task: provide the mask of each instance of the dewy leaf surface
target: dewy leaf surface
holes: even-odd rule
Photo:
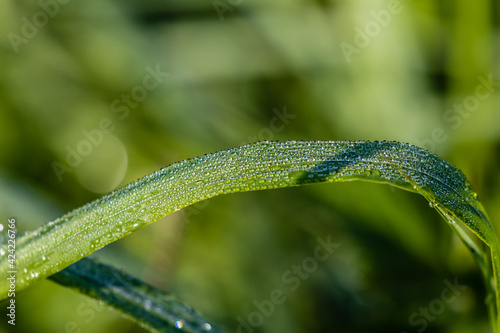
[[[45,278],[98,249],[166,215],[196,202],[221,194],[296,186],[309,183],[360,180],[385,183],[424,195],[439,211],[454,220],[460,220],[491,249],[494,271],[489,278],[495,277],[494,288],[489,290],[498,290],[498,240],[477,197],[463,173],[437,156],[415,146],[397,142],[335,141],[291,141],[287,142],[259,142],[175,163],[71,212],[18,239],[16,252],[17,290],[21,290],[36,281]],[[7,298],[9,265],[5,254],[0,260],[0,299]],[[496,294],[494,304],[500,301]]]

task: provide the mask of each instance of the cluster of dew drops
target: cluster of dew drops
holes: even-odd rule
[[[3,224],[0,223],[0,258],[6,258],[6,251],[9,238],[8,233],[4,232],[4,228]],[[21,278],[20,281],[22,283],[25,281],[36,278],[39,276],[39,272],[31,270],[27,271],[29,270],[27,268],[23,268],[24,278]],[[43,256],[42,254],[41,259],[44,263],[47,259],[47,258],[44,254]],[[28,232],[25,232],[24,235],[25,236],[29,234]]]
[[[177,320],[174,324],[177,329],[181,330],[184,326],[185,325],[183,320]],[[207,332],[210,332],[212,330],[212,326],[208,323],[204,323],[201,328],[203,328],[201,329]]]

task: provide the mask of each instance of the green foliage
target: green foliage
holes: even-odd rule
[[[359,180],[384,183],[422,194],[445,218],[473,253],[482,271],[490,297],[488,304],[494,329],[498,330],[498,312],[500,301],[499,243],[485,212],[470,184],[461,171],[433,154],[412,145],[395,142],[336,141],[292,141],[288,142],[261,142],[203,156],[176,163],[67,214],[18,240],[16,266],[21,272],[17,289],[21,290],[32,284],[53,274],[94,251],[170,213],[197,202],[222,194],[280,188],[311,183]],[[88,286],[100,285],[106,279],[107,270],[96,265],[98,280],[83,283],[78,274],[86,270],[76,268],[56,280],[65,284],[75,284],[90,294],[95,296],[97,292]],[[141,312],[130,312],[129,307],[140,306],[144,299],[139,297],[136,304],[113,302],[115,306],[150,327],[158,327],[152,312],[150,318]],[[4,255],[0,268],[0,291],[3,298],[7,297],[9,286],[8,279],[9,263]],[[491,258],[481,248],[457,223],[462,223],[490,248]],[[133,286],[141,287],[137,281]],[[150,291],[144,294],[154,294]]]
[[[334,0],[292,1],[90,0],[84,1],[42,0],[0,0],[0,155],[0,221],[6,233],[8,219],[15,218],[19,237],[70,211],[179,160],[262,140],[397,140],[428,149],[461,169],[471,182],[497,231],[500,226],[500,133],[498,53],[499,10],[495,1],[342,1]],[[232,332],[258,310],[253,303],[268,300],[273,289],[282,290],[287,298],[253,333],[352,332],[378,332],[475,333],[492,331],[484,305],[485,283],[469,249],[487,252],[472,232],[462,237],[468,246],[448,226],[469,230],[458,223],[445,223],[422,196],[367,182],[326,184],[220,196],[191,205],[94,252],[91,256],[126,271],[160,289],[174,294]],[[85,297],[45,279],[16,294],[17,327],[0,320],[0,333],[145,332],[141,327]],[[317,238],[328,236],[342,246],[293,290],[282,276],[313,254]],[[439,299],[446,279],[466,286],[452,303]],[[11,45],[10,34],[29,35],[16,49]],[[431,309],[432,321],[419,312],[430,305],[445,304]],[[158,67],[163,74],[153,81],[147,76]],[[345,43],[356,49],[346,58]],[[144,84],[154,88],[141,94]],[[466,237],[478,241],[471,246]]]

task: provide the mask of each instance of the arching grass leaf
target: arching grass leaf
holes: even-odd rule
[[[55,273],[96,250],[172,212],[199,201],[221,194],[296,186],[311,183],[359,180],[385,183],[410,191],[422,194],[441,214],[473,253],[484,276],[490,294],[488,303],[494,328],[499,332],[498,319],[500,280],[499,250],[498,239],[476,194],[461,171],[435,155],[415,146],[397,142],[335,141],[291,141],[287,142],[260,142],[175,163],[71,212],[18,239],[15,264],[18,272],[16,288],[20,290],[39,280]],[[9,265],[6,255],[0,259],[0,299],[7,298]],[[475,240],[464,230],[468,230],[489,247],[491,255]]]

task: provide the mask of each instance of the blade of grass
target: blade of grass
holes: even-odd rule
[[[96,262],[88,258],[84,258],[48,278],[64,286],[74,289],[79,292],[102,301],[116,309],[148,330],[155,332],[177,333],[181,332],[192,333],[224,333],[222,329],[210,323],[193,309],[182,303],[173,296],[166,293],[108,265]]]
[[[337,141],[291,141],[287,142],[260,142],[175,163],[95,201],[75,210],[19,239],[17,245],[15,266],[18,272],[16,287],[19,291],[41,279],[45,278],[98,249],[166,215],[196,202],[221,194],[295,186],[311,183],[359,180],[386,183],[413,192],[421,193],[440,213],[445,212],[451,218],[446,221],[460,221],[491,249],[491,257],[479,247],[472,245],[468,238],[460,235],[469,248],[480,251],[476,257],[487,282],[492,280],[493,284],[487,283],[490,296],[494,301],[489,304],[495,331],[499,333],[498,319],[500,280],[499,242],[482,206],[463,173],[437,156],[418,147],[398,142]],[[9,287],[8,279],[9,264],[6,256],[0,258],[0,299],[6,298]]]

